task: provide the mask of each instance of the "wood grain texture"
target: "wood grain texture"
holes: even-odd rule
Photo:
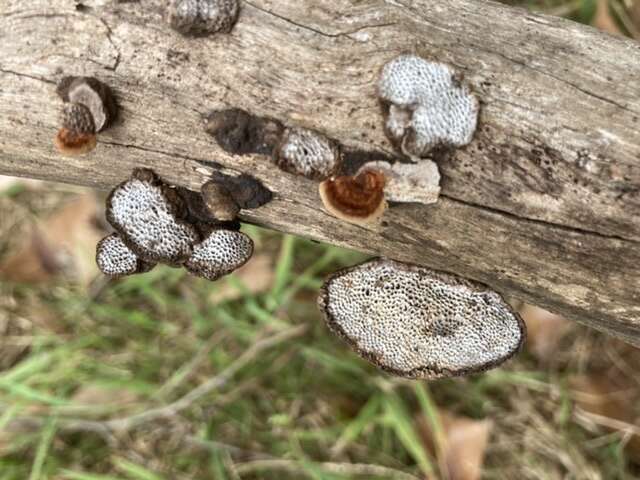
[[[215,167],[228,173],[251,172],[275,192],[275,200],[261,209],[243,212],[243,220],[327,242],[451,272],[488,284],[496,289],[640,344],[640,44],[572,23],[478,0],[245,0],[238,23],[232,34],[189,40],[170,30],[163,19],[163,2],[144,0],[137,2],[49,0],[0,0],[0,173],[76,183],[106,189],[125,179],[133,167],[151,167],[168,181],[197,190]],[[229,156],[203,131],[202,118],[210,109],[234,107],[325,132],[349,147],[393,153],[385,134],[374,85],[382,64],[404,51],[453,64],[474,88],[482,103],[479,129],[471,145],[438,159],[443,175],[443,197],[435,206],[398,205],[386,214],[381,225],[367,228],[345,224],[330,216],[320,205],[316,183],[277,170],[263,156]],[[115,89],[121,109],[118,123],[99,136],[97,150],[82,158],[59,157],[53,146],[61,105],[54,86],[63,75],[95,75]]]

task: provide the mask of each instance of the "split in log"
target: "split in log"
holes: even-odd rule
[[[244,0],[239,20],[231,34],[197,38],[185,38],[167,26],[162,1],[127,2],[87,0],[81,4],[68,0],[3,0],[0,15],[0,173],[110,188],[125,179],[134,167],[149,167],[171,183],[198,190],[215,170],[231,173],[251,172],[275,193],[274,201],[259,210],[243,211],[242,220],[291,233],[461,275],[640,345],[640,43],[606,35],[581,25],[479,0],[337,0],[325,3],[308,0]],[[463,75],[481,101],[480,125],[471,144],[437,160],[443,176],[441,200],[433,206],[401,205],[388,210],[380,225],[366,228],[341,222],[322,209],[316,182],[278,170],[262,155],[231,156],[203,131],[203,119],[210,110],[235,107],[291,125],[317,129],[352,149],[395,153],[385,135],[375,85],[382,64],[404,51],[453,65]],[[96,76],[113,88],[121,108],[117,123],[99,135],[97,150],[83,157],[61,157],[53,146],[61,105],[54,88],[64,75]]]

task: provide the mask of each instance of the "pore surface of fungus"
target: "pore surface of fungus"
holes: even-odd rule
[[[96,144],[95,126],[92,115],[88,108],[81,104],[73,103],[65,103],[63,108],[62,123],[62,127],[59,131],[55,139],[55,144],[59,151],[66,155],[78,155],[87,153],[95,148]]]
[[[243,265],[251,258],[253,251],[253,242],[250,237],[240,232],[227,230],[213,230],[205,240],[195,246],[192,255],[185,263],[185,267],[194,275],[213,281],[232,272]]]
[[[288,172],[304,176],[311,179],[322,180],[329,178],[337,172],[340,166],[340,149],[338,143],[315,131],[303,128],[287,128],[282,136],[281,140],[274,153],[274,161],[279,168]]]
[[[456,73],[449,65],[429,61],[414,55],[402,55],[387,63],[382,70],[378,84],[378,93],[386,115],[386,131],[392,141],[402,149],[403,153],[413,157],[423,157],[438,149],[464,146],[471,142],[476,128],[479,109],[479,103],[467,85],[457,78]]]
[[[199,241],[199,236],[194,226],[182,220],[185,208],[182,198],[172,189],[162,183],[158,177],[149,169],[136,169],[129,180],[115,187],[107,199],[107,219],[120,235],[129,248],[144,260],[150,262],[159,262],[175,265],[181,263],[191,256],[193,245]]]
[[[437,202],[440,192],[440,175],[438,167],[434,162],[428,159],[424,159],[416,163],[391,163],[380,161],[370,162],[363,165],[357,174],[370,170],[382,172],[386,179],[384,190],[386,199],[392,202],[405,203],[411,203],[432,204]]]
[[[319,184],[319,193],[325,208],[336,217],[355,224],[369,224],[375,222],[383,215],[386,208],[386,202],[384,197],[385,177],[383,173],[373,170],[367,170],[353,177],[347,176],[328,179]]]
[[[337,272],[324,283],[319,300],[319,305],[331,330],[346,340],[358,354],[390,373],[411,378],[435,378],[455,376],[486,370],[505,361],[517,352],[525,339],[526,333],[523,321],[498,294],[483,286],[441,272],[384,259],[377,259]]]
[[[168,21],[172,28],[186,35],[201,35],[212,34],[217,32],[226,33],[230,32],[237,20],[239,12],[239,0],[169,0],[168,15]]]
[[[114,276],[119,276],[132,275],[138,273],[143,273],[149,271],[155,265],[143,261],[124,243],[119,235],[115,233],[106,237],[99,242],[96,249],[96,262],[99,268],[105,275]]]

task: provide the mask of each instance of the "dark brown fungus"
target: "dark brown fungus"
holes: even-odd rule
[[[96,251],[96,262],[100,270],[106,275],[116,277],[144,273],[151,270],[156,264],[146,262],[142,260],[125,244],[117,233],[113,233],[100,241],[97,246]]]
[[[223,221],[231,221],[236,218],[240,210],[240,208],[233,198],[227,187],[223,184],[213,181],[208,181],[201,187],[201,195],[208,212],[216,219]]]
[[[226,175],[219,172],[214,172],[211,176],[211,181],[223,186],[229,193],[234,202],[242,209],[253,209],[258,208],[266,204],[272,200],[273,196],[272,192],[267,188],[258,180],[250,175],[244,174],[237,176]]]
[[[150,169],[135,169],[130,179],[115,187],[107,199],[107,220],[121,236],[125,244],[137,255],[144,260],[151,263],[160,262],[172,265],[179,265],[190,257],[195,243],[200,240],[199,234],[194,226],[184,220],[187,210],[183,199],[176,191],[163,183]]]
[[[526,338],[526,325],[501,296],[484,285],[468,281],[455,276],[421,267],[384,259],[375,259],[333,274],[324,284],[319,299],[319,305],[331,330],[342,338],[361,356],[382,369],[395,375],[412,378],[438,378],[464,375],[489,369],[500,365],[519,351]]]
[[[384,197],[385,177],[383,173],[373,170],[367,170],[353,177],[339,177],[326,180],[319,185],[319,193],[325,208],[336,217],[355,224],[368,224],[376,222],[383,215],[387,205]]]
[[[239,12],[239,0],[169,0],[168,11],[168,21],[172,28],[181,33],[187,35],[201,36],[216,33],[227,33],[231,31],[237,20]]]
[[[205,131],[213,136],[222,149],[229,153],[236,155],[256,154],[271,155],[281,136],[284,128],[280,122],[271,118],[254,116],[243,110],[235,108],[210,112],[205,119]]]
[[[80,104],[85,106],[91,113],[96,133],[100,132],[114,122],[117,114],[117,107],[114,96],[109,87],[95,78],[91,77],[77,77],[69,76],[64,78],[58,83],[57,92],[65,103]]]

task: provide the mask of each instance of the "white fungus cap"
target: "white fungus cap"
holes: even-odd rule
[[[440,181],[441,177],[436,163],[428,159],[424,159],[416,163],[396,163],[392,164],[382,161],[368,162],[359,169],[358,174],[367,170],[376,170],[382,172],[385,176],[386,181],[384,191],[386,199],[393,202],[406,203],[432,204],[437,202],[440,192]]]
[[[424,157],[437,147],[461,147],[471,142],[476,128],[479,109],[479,103],[468,87],[457,79],[454,69],[446,64],[431,62],[414,55],[402,55],[389,62],[383,67],[378,84],[378,93],[381,100],[389,109],[386,120],[386,129],[391,138],[402,147],[403,152],[409,156]]]
[[[332,176],[339,168],[341,159],[339,145],[334,141],[316,131],[304,128],[287,128],[284,132],[281,140],[276,149],[274,161],[283,170],[317,180],[323,180]]]
[[[443,273],[386,259],[377,259],[340,271],[331,276],[323,287],[318,301],[330,329],[346,340],[358,354],[385,370],[396,375],[412,378],[438,378],[468,374],[497,366],[515,354],[523,343],[526,335],[525,325],[521,319],[499,295],[483,286]]]
[[[205,240],[195,246],[192,256],[185,263],[185,267],[193,274],[209,280],[214,281],[234,271],[246,263],[252,256],[254,247],[251,238],[241,232],[228,230],[213,230]]]
[[[239,12],[239,0],[169,0],[168,21],[173,28],[185,34],[201,34],[221,32],[228,33],[233,27],[237,19]]]
[[[130,179],[115,187],[107,200],[107,219],[122,237],[125,242],[138,256],[149,262],[161,262],[173,265],[180,264],[192,254],[193,245],[199,241],[199,236],[194,226],[178,220],[176,214],[177,207],[175,203],[176,199],[169,198],[169,191],[150,170],[136,170]]]
[[[96,251],[96,262],[99,268],[105,275],[112,276],[122,276],[145,272],[150,270],[154,266],[143,261],[124,243],[119,235],[115,233],[104,238],[98,243]]]

